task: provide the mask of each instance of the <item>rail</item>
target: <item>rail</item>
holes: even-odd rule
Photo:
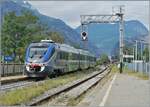
[[[22,105],[30,106],[34,106],[38,105],[43,102],[53,97],[62,93],[70,90],[77,87],[86,82],[98,76],[99,76],[99,78],[97,82],[96,80],[95,82],[92,86],[95,84],[107,75],[110,71],[110,69],[106,74],[105,71],[110,67],[108,66],[104,68],[99,72],[95,72],[91,75],[88,75],[87,77],[77,80],[74,81],[70,83],[63,86],[58,87],[53,89],[51,89],[47,91],[43,94],[35,98],[34,98],[30,101],[25,104]],[[102,75],[100,76],[98,75]]]

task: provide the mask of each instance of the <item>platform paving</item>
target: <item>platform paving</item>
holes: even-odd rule
[[[83,106],[98,107],[102,106],[111,107],[150,107],[150,81],[148,80],[143,80],[136,77],[125,74],[121,74],[117,73],[116,76],[112,77],[102,88],[101,84],[98,84],[93,91],[86,96],[80,103],[78,106]]]
[[[18,80],[22,80],[27,78],[27,76],[25,75],[20,75],[16,76],[11,76],[5,77],[1,77],[0,80],[2,83],[15,81]]]

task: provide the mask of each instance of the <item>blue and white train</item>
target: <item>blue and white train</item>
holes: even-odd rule
[[[29,77],[45,77],[49,76],[56,75],[59,73],[69,72],[74,71],[80,69],[85,69],[91,67],[95,65],[96,57],[92,54],[87,51],[81,49],[77,49],[71,46],[64,44],[55,43],[51,40],[41,40],[41,42],[33,43],[31,43],[28,47],[26,51],[26,55],[25,62],[26,73],[28,76]]]

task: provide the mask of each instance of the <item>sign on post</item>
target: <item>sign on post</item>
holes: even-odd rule
[[[9,62],[14,60],[14,57],[10,56],[4,56],[4,61],[5,61]]]

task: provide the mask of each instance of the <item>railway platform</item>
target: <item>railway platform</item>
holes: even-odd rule
[[[5,77],[1,77],[1,81],[0,79],[1,83],[13,82],[14,81],[23,80],[27,78],[27,76],[25,75],[20,75],[16,76],[11,76]]]
[[[99,106],[99,107],[103,106],[122,107],[120,106],[127,107],[150,107],[150,81],[148,80],[143,80],[134,76],[131,76],[127,74],[121,74],[117,73],[103,86],[100,85],[102,84],[98,84],[91,92],[80,102],[78,106],[88,106],[90,107]]]

